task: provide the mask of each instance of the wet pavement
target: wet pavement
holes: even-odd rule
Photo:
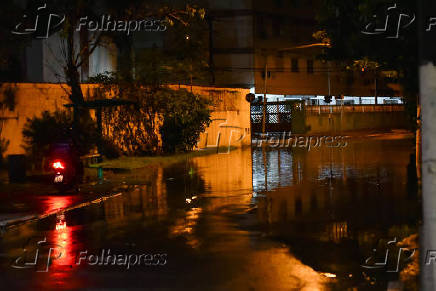
[[[391,258],[385,265],[377,265],[374,260],[382,259],[389,241],[399,242],[412,237],[418,232],[420,202],[408,176],[409,155],[414,153],[414,139],[354,139],[344,148],[321,148],[309,151],[299,148],[249,148],[233,151],[228,154],[217,154],[192,158],[182,163],[165,168],[142,169],[133,172],[138,185],[125,186],[122,192],[17,226],[2,232],[0,243],[1,282],[4,287],[21,289],[123,289],[127,288],[158,289],[239,290],[386,290],[389,283],[401,280],[401,272],[391,272],[396,266]],[[56,205],[60,208],[70,202],[66,196],[51,195],[47,205]],[[401,261],[399,271],[406,265]]]

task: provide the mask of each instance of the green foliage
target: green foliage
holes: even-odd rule
[[[2,90],[2,97],[0,100],[0,117],[1,117],[5,116],[5,112],[8,111],[12,111],[15,109],[16,103],[15,92],[16,94],[16,88],[9,86],[11,85],[0,84],[0,88],[1,87],[7,86]],[[3,120],[1,125],[0,123],[0,165],[1,167],[4,163],[4,154],[6,151],[9,145],[9,140],[7,140],[1,137],[3,129]]]
[[[124,106],[106,109],[104,113],[103,121],[107,138],[111,139],[125,155],[147,155],[162,152],[173,152],[191,150],[196,143],[200,134],[210,122],[209,101],[201,96],[193,94],[185,90],[173,90],[162,85],[154,86],[147,81],[124,79],[122,75],[116,74],[107,74],[95,77],[93,80],[101,84],[100,91],[104,94],[113,95],[123,99],[127,99],[135,102],[137,106]],[[159,132],[162,138],[162,147],[159,141]]]
[[[2,84],[1,87],[6,86],[3,91],[2,93],[2,97],[3,97],[0,101],[0,110],[3,111],[7,109],[7,110],[12,111],[15,109],[16,103],[16,88],[9,85]]]
[[[101,142],[101,145],[102,149],[101,149],[103,156],[109,159],[114,159],[120,157],[120,150],[111,140],[107,138],[103,138]]]
[[[334,60],[341,60],[345,62],[353,62],[357,60],[367,59],[379,63],[382,69],[387,70],[397,70],[400,74],[400,80],[407,91],[412,91],[417,92],[417,78],[413,76],[417,67],[418,58],[417,39],[417,27],[413,26],[408,29],[402,30],[399,39],[387,38],[386,35],[366,35],[361,32],[367,24],[374,20],[373,15],[378,12],[381,18],[386,12],[387,8],[392,3],[391,1],[375,0],[368,1],[358,0],[345,1],[333,0],[323,0],[323,5],[318,14],[318,20],[321,29],[325,30],[331,41],[332,48],[327,51],[327,57]],[[416,5],[411,1],[405,0],[401,0],[396,2],[398,6],[412,12],[416,12]]]
[[[156,94],[156,98],[166,100],[166,104],[162,113],[164,117],[164,121],[160,131],[162,138],[164,151],[169,153],[192,150],[199,138],[201,132],[203,132],[210,123],[210,104],[208,100],[185,90],[177,90],[163,89]]]
[[[68,112],[58,111],[51,113],[47,111],[42,113],[41,117],[28,118],[23,130],[23,134],[25,142],[25,149],[35,165],[39,165],[47,152],[50,144],[58,142],[72,142],[73,120],[72,116]],[[87,122],[81,122],[80,135],[79,133],[77,144],[80,154],[86,154],[95,145],[96,139],[96,128],[94,123],[90,120]]]
[[[138,90],[137,95],[134,91],[130,98],[136,98],[137,106],[133,108],[129,106],[123,106],[115,108],[109,108],[104,110],[104,128],[107,133],[105,137],[113,142],[124,154],[131,155],[141,155],[152,154],[160,151],[159,146],[159,139],[157,133],[157,114],[153,106],[152,95],[146,92],[141,92]]]
[[[369,68],[376,66],[378,71],[398,71],[398,80],[403,89],[406,99],[407,107],[411,120],[416,119],[416,108],[418,91],[418,32],[415,24],[401,31],[399,38],[387,38],[385,34],[377,35],[366,35],[361,32],[367,24],[374,20],[373,15],[377,13],[381,15],[379,21],[384,21],[383,17],[386,13],[388,7],[392,5],[392,1],[380,0],[351,0],[347,1],[335,0],[323,0],[322,5],[318,12],[319,29],[326,33],[319,33],[313,36],[330,40],[331,48],[325,50],[323,58],[341,63],[346,67],[358,69],[363,64],[370,64]],[[412,13],[416,13],[416,2],[407,0],[400,0],[395,2],[399,8],[404,9]]]
[[[194,84],[205,83],[209,76],[208,59],[208,28],[204,20],[205,10],[198,5],[200,1],[187,1],[183,2],[165,1],[154,2],[148,1],[132,0],[128,1],[108,1],[107,6],[111,14],[123,19],[136,19],[148,16],[167,20],[167,29],[162,36],[163,47],[154,46],[150,48],[134,49],[132,40],[133,36],[117,32],[107,35],[116,45],[120,53],[119,58],[119,71],[112,73],[101,74],[90,79],[90,82],[100,84],[100,96],[113,97],[130,100],[136,102],[137,106],[124,106],[104,109],[103,120],[103,125],[106,138],[111,139],[123,154],[134,155],[154,154],[163,151],[175,151],[192,149],[196,142],[200,132],[209,121],[209,115],[208,102],[202,98],[186,91],[173,90],[163,87],[167,84]],[[135,51],[135,63],[133,63],[131,53]],[[159,133],[162,137],[162,146],[160,142]],[[131,73],[134,67],[135,74]]]

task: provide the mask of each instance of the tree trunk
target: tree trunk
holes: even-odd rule
[[[72,25],[68,30],[67,37],[67,64],[65,69],[65,73],[67,85],[71,88],[71,93],[70,98],[72,103],[76,104],[84,102],[84,98],[83,93],[81,89],[80,82],[79,68],[77,66],[75,59],[76,51],[75,53],[74,38],[74,29]]]
[[[118,56],[118,71],[121,75],[126,81],[131,81],[133,78],[133,62],[132,58],[133,42],[132,37],[122,34],[117,36],[114,40],[115,44],[117,47],[119,55]]]
[[[81,106],[85,101],[81,86],[81,80],[79,70],[79,66],[77,65],[75,46],[74,39],[75,33],[73,24],[72,26],[71,24],[67,32],[67,55],[66,66],[64,69],[66,81],[67,84],[70,88],[71,92],[69,97],[71,101],[74,105],[73,118],[73,134],[72,138],[74,143],[78,145],[80,138],[80,127],[81,120],[90,119],[89,110]],[[85,53],[85,55],[81,57],[89,57]]]

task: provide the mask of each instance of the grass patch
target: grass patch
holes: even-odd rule
[[[216,154],[218,150],[215,148],[210,148],[212,149],[207,149],[171,155],[163,156],[130,157],[124,156],[116,159],[104,161],[105,162],[90,165],[91,168],[97,168],[101,167],[104,169],[124,169],[129,170],[143,168],[150,165],[155,164],[165,166],[176,163],[186,161],[187,159],[205,155]],[[220,153],[224,153],[228,151],[228,147],[218,149],[219,150]],[[234,148],[229,149],[233,150]]]

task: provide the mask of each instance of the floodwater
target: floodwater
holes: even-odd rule
[[[1,280],[3,286],[22,289],[141,288],[221,290],[386,290],[389,283],[402,280],[406,286],[415,280],[403,276],[403,271],[414,258],[413,253],[407,254],[408,261],[391,255],[398,242],[411,241],[418,231],[420,204],[410,176],[410,155],[414,153],[413,139],[351,139],[345,148],[324,147],[310,150],[298,148],[247,148],[224,153],[197,157],[167,168],[153,168],[136,171],[125,179],[141,182],[107,198],[19,226],[2,233],[0,244]],[[63,196],[52,196],[52,204],[61,205],[67,198]],[[392,251],[383,265],[387,249]],[[118,256],[113,261],[108,253]]]

